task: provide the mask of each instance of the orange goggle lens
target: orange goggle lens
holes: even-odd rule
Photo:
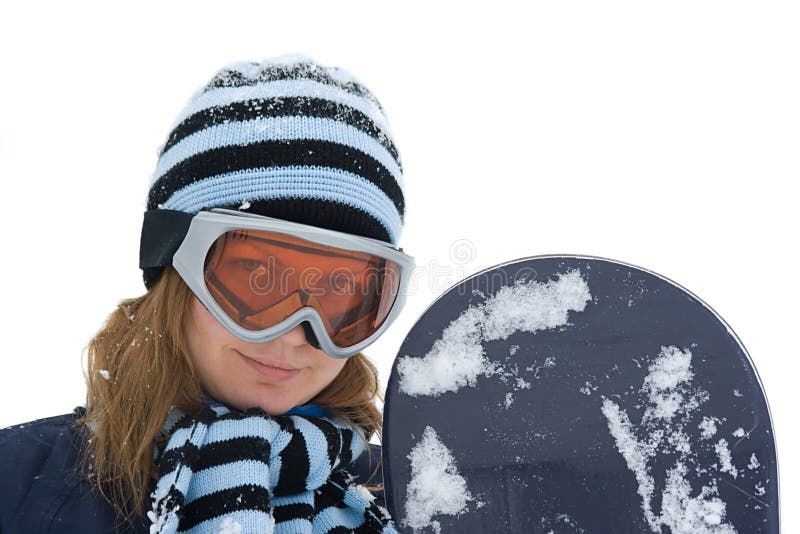
[[[375,333],[383,323],[396,299],[400,281],[400,269],[396,263],[376,255],[319,244],[293,236],[270,231],[244,229],[229,231],[217,238],[207,253],[204,265],[204,279],[211,295],[231,319],[244,328],[257,331],[276,325],[303,307],[313,307],[319,314],[332,341],[341,348],[357,344]]]

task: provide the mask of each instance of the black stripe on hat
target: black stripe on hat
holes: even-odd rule
[[[310,460],[307,453],[308,446],[302,433],[297,429],[289,416],[279,416],[274,418],[284,431],[291,434],[291,441],[280,453],[281,462],[278,481],[273,491],[273,495],[290,495],[306,491],[306,483],[310,470]]]
[[[392,243],[387,229],[370,214],[364,211],[336,201],[312,198],[270,198],[272,199],[249,200],[250,206],[245,212],[257,214],[297,223],[306,224],[328,229],[379,240]],[[230,209],[236,211],[241,204],[237,203],[229,205],[216,207]]]
[[[206,520],[221,516],[237,510],[257,510],[269,513],[271,504],[268,490],[260,485],[248,484],[223,490],[199,497],[184,505],[179,523],[179,531],[188,530]]]
[[[402,220],[404,216],[404,198],[399,185],[389,171],[378,161],[361,151],[345,145],[321,140],[293,140],[291,141],[264,141],[241,146],[237,145],[216,148],[192,156],[178,163],[157,180],[150,188],[147,209],[154,209],[171,197],[173,193],[193,183],[218,174],[260,167],[317,166],[341,169],[365,178],[380,188],[394,204],[398,211]]]
[[[173,129],[158,156],[160,156],[187,136],[212,126],[233,121],[245,121],[265,117],[302,116],[332,119],[356,128],[373,137],[390,153],[402,171],[402,166],[395,146],[387,134],[368,116],[359,110],[331,100],[309,97],[277,97],[273,98],[262,98],[233,102],[223,106],[217,106],[201,110],[185,119]]]
[[[379,101],[366,87],[355,81],[344,81],[332,76],[326,67],[314,63],[304,62],[289,64],[263,64],[253,78],[236,69],[224,69],[218,72],[204,88],[203,93],[215,88],[252,86],[257,84],[279,80],[286,80],[307,79],[337,87],[347,92],[370,100],[382,113],[384,111]],[[252,65],[258,65],[252,61]]]

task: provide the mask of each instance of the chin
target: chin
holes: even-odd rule
[[[274,407],[260,406],[261,409],[271,416],[278,416],[283,414],[291,409],[291,407]]]
[[[290,410],[294,407],[293,405],[282,403],[265,402],[261,401],[262,402],[256,402],[250,403],[250,406],[259,408],[271,416],[277,416],[281,415]]]

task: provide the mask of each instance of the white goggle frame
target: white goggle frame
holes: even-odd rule
[[[221,208],[214,208],[207,211],[201,211],[192,218],[187,234],[173,256],[172,265],[202,304],[230,333],[247,342],[260,343],[276,338],[305,321],[310,325],[322,350],[334,358],[346,358],[359,352],[376,340],[398,316],[405,302],[405,289],[415,265],[413,257],[383,241],[273,218]],[[216,240],[227,231],[240,229],[263,230],[284,233],[316,243],[346,250],[368,253],[390,260],[398,266],[400,278],[396,298],[385,320],[371,336],[350,347],[339,347],[333,343],[318,312],[313,307],[303,307],[276,325],[259,331],[248,330],[231,319],[209,292],[204,279],[204,260],[209,249]]]

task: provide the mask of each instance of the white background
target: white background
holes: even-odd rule
[[[498,2],[472,7],[464,4],[257,2],[138,2],[131,8],[77,2],[5,4],[0,12],[0,182],[2,189],[2,365],[0,373],[0,427],[67,412],[84,401],[82,349],[120,299],[144,292],[138,261],[139,234],[149,178],[169,126],[190,95],[223,64],[299,51],[352,72],[373,90],[386,109],[405,168],[407,215],[401,245],[418,260],[419,282],[399,320],[366,353],[379,363],[385,380],[405,334],[434,298],[468,274],[504,261],[540,254],[589,254],[631,263],[673,279],[703,299],[726,320],[747,347],[765,385],[778,440],[784,528],[798,524],[800,458],[793,453],[797,431],[797,189],[800,131],[799,12],[791,3],[725,1],[721,2],[549,2],[524,8]]]

